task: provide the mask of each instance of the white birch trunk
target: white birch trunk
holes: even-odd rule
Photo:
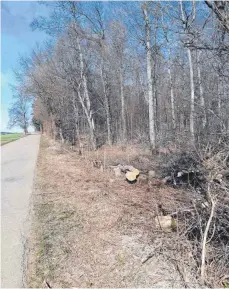
[[[147,3],[145,1],[143,8],[144,19],[145,25],[146,39],[146,43],[147,63],[147,77],[148,85],[149,109],[149,132],[151,149],[155,151],[156,146],[155,125],[154,103],[153,98],[153,88],[152,69],[152,65],[151,44],[151,29],[149,21],[148,13],[147,6],[146,8]]]
[[[221,132],[226,129],[225,128],[223,121],[222,114],[222,107],[223,91],[223,80],[222,76],[219,76],[218,86],[217,101],[217,110],[218,116],[220,120],[220,126]]]
[[[190,106],[190,129],[191,139],[193,146],[195,143],[195,137],[194,124],[195,106],[195,101],[194,84],[194,78],[193,71],[192,56],[191,51],[189,48],[187,49],[189,62],[190,76],[190,87],[191,91]]]
[[[207,122],[206,115],[205,101],[204,96],[202,82],[201,76],[200,61],[201,52],[197,52],[197,66],[198,80],[200,95],[200,104],[202,112],[201,111],[202,115],[202,128],[204,129],[206,125]]]
[[[93,149],[96,149],[96,145],[95,130],[94,121],[92,112],[91,108],[91,104],[89,96],[87,84],[87,80],[85,74],[84,63],[82,51],[78,35],[77,37],[77,41],[79,52],[80,63],[81,73],[81,77],[84,90],[84,98],[79,91],[78,94],[80,98],[81,105],[82,105],[87,118],[88,126],[89,124],[90,137],[91,145]],[[84,99],[86,100],[86,104],[85,106]]]
[[[109,100],[107,92],[107,87],[106,89],[107,84],[105,79],[104,66],[104,49],[103,44],[101,39],[101,48],[102,52],[101,61],[101,65],[100,72],[103,89],[104,95],[104,103],[106,115],[107,133],[107,139],[108,145],[112,145],[111,128],[111,116],[110,109]]]
[[[190,88],[191,92],[190,99],[190,128],[191,142],[193,146],[195,143],[195,132],[194,121],[195,115],[194,117],[195,111],[195,107],[194,102],[195,104],[194,79],[193,71],[192,54],[190,48],[187,48],[188,60],[189,60],[190,80]],[[190,20],[192,24],[193,23],[195,19],[196,8],[195,7],[195,1],[193,0],[192,3],[192,14],[190,19],[186,16],[184,10],[182,0],[178,1],[180,2],[181,15],[183,23],[184,30],[187,34],[188,39],[189,37],[189,33],[188,35],[187,27]]]
[[[104,101],[106,116],[107,132],[107,139],[108,145],[112,145],[111,132],[111,123],[110,110],[109,101],[106,88],[106,84],[104,80],[103,71],[102,66],[101,69],[101,78],[103,87],[104,95]]]
[[[78,125],[79,119],[79,114],[78,107],[76,103],[76,100],[74,90],[73,92],[73,105],[75,120],[75,128],[77,140],[79,147],[80,145],[80,138],[79,123]]]
[[[173,129],[175,133],[176,127],[176,122],[175,113],[175,109],[174,92],[173,83],[172,79],[171,68],[171,64],[170,51],[170,47],[169,50],[169,61],[168,70],[170,82],[170,92],[171,108],[172,119]]]
[[[124,92],[123,75],[123,69],[122,64],[121,62],[120,72],[119,70],[120,84],[120,89],[121,105],[121,110],[122,126],[122,142],[126,143],[126,137],[127,132],[126,128],[126,124],[125,107],[125,101]]]
[[[59,129],[59,133],[61,142],[61,144],[64,144],[64,140],[65,142],[63,135],[62,128],[60,125]]]

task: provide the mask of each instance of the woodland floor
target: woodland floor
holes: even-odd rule
[[[166,186],[151,186],[137,183],[132,185],[125,182],[125,176],[116,179],[112,170],[106,169],[102,171],[94,167],[91,160],[100,159],[106,166],[118,163],[123,163],[142,167],[147,164],[153,168],[153,160],[147,152],[133,146],[126,150],[119,147],[103,147],[97,152],[84,152],[81,157],[75,152],[69,152],[60,148],[53,142],[42,136],[37,167],[33,200],[33,213],[31,230],[28,247],[29,251],[28,256],[27,281],[28,287],[44,287],[46,282],[52,287],[162,287],[166,286],[175,287],[198,287],[195,269],[196,265],[188,241],[180,242],[182,235],[177,232],[165,233],[156,228],[154,221],[156,215],[160,214],[158,206],[162,205],[164,210],[170,213],[189,205],[190,199],[189,193]]]

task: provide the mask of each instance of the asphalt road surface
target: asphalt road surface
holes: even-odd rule
[[[1,147],[1,288],[19,288],[24,287],[23,280],[25,247],[29,225],[28,218],[29,220],[30,199],[32,192],[34,175],[39,147],[40,135],[31,135],[7,144]]]

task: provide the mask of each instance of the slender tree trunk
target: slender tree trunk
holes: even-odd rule
[[[223,85],[222,76],[219,76],[218,87],[217,101],[218,115],[220,118],[221,116],[221,103],[223,92],[222,94],[223,89]]]
[[[224,125],[222,115],[222,106],[223,90],[223,78],[220,74],[219,76],[218,85],[217,102],[217,110],[218,116],[221,121],[220,122],[220,131],[222,132],[224,129]]]
[[[107,94],[104,99],[105,101],[104,105],[105,104],[106,115],[107,131],[107,139],[108,145],[112,145],[111,127],[111,123],[110,108],[108,97]]]
[[[25,135],[28,134],[28,125],[26,119],[26,113],[23,114],[24,130],[24,133]]]
[[[147,63],[147,77],[148,85],[149,109],[149,132],[151,149],[155,151],[156,145],[155,124],[154,104],[153,97],[153,88],[152,69],[152,65],[151,44],[151,29],[148,14],[147,3],[145,2],[143,6],[143,12],[145,25],[146,39],[146,43]]]
[[[60,125],[59,129],[59,133],[61,142],[61,144],[64,144],[64,140],[65,142],[63,135],[63,133],[61,125]]]
[[[40,133],[43,134],[43,124],[40,124],[39,130],[40,128]]]
[[[157,54],[158,56],[157,49],[157,39],[158,21],[157,17],[154,18],[156,18],[153,26],[154,26],[153,36],[154,40],[154,44],[153,55],[153,104],[155,120],[155,134],[159,132],[160,130],[160,118],[159,113],[160,115],[160,110],[158,101],[157,88],[157,79],[156,75],[157,65]]]
[[[172,80],[171,67],[170,48],[169,49],[169,61],[168,70],[170,82],[170,92],[171,108],[172,119],[173,129],[175,133],[176,127],[176,122],[175,113],[175,109],[174,92],[173,82]]]
[[[78,94],[80,97],[80,101],[82,105],[87,118],[88,124],[89,125],[90,139],[91,145],[93,149],[96,149],[97,145],[96,147],[95,129],[93,116],[91,108],[91,104],[89,96],[87,84],[87,80],[85,74],[84,62],[83,57],[82,51],[79,38],[77,34],[77,41],[79,52],[80,63],[81,73],[81,77],[83,85],[84,91],[84,97],[83,99],[80,92]],[[84,99],[85,97],[86,102],[86,106],[84,103]]]
[[[74,111],[75,123],[75,129],[77,141],[79,148],[80,146],[80,138],[79,123],[79,114],[78,107],[76,103],[75,93],[73,90],[73,107]]]
[[[55,139],[56,141],[56,128],[53,114],[51,112],[50,116],[51,122],[51,138]]]
[[[100,72],[103,89],[104,95],[104,103],[106,115],[107,133],[107,139],[108,145],[112,145],[111,126],[111,119],[110,106],[108,93],[107,89],[107,85],[105,69],[104,64],[105,53],[104,49],[105,49],[103,41],[103,39],[100,40],[101,54],[101,65]]]
[[[121,104],[121,111],[122,127],[122,142],[125,143],[127,139],[127,134],[126,123],[125,106],[124,88],[123,77],[123,67],[122,62],[121,60],[121,65],[119,73],[120,81],[120,88]]]
[[[102,59],[101,71],[100,71],[103,88],[104,96],[104,103],[106,115],[107,133],[107,141],[109,145],[112,145],[111,128],[111,118],[110,109],[109,100],[107,92],[107,85],[105,80],[103,64],[103,60]]]
[[[190,86],[191,90],[190,107],[190,127],[191,141],[194,146],[195,142],[195,130],[194,126],[195,110],[195,104],[194,106],[195,100],[194,83],[193,67],[192,58],[191,50],[188,47],[187,49],[188,57],[189,61],[190,77]]]
[[[195,129],[194,125],[195,115],[195,103],[194,78],[193,69],[192,56],[191,49],[187,47],[188,60],[189,60],[190,80],[190,87],[191,91],[190,102],[190,129],[191,141],[192,145],[195,145]],[[182,21],[183,23],[184,31],[188,37],[189,39],[190,37],[188,29],[187,31],[187,26],[193,23],[195,20],[196,14],[195,16],[196,10],[196,4],[194,0],[192,2],[192,12],[189,18],[185,13],[182,0],[179,0],[181,12]]]
[[[202,122],[202,128],[204,129],[206,125],[207,122],[206,115],[205,101],[204,96],[202,82],[201,76],[200,61],[201,52],[197,52],[197,66],[198,80],[200,95],[200,104],[201,108],[202,112],[201,110],[202,118],[201,116]]]

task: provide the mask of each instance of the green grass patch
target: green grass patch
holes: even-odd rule
[[[25,134],[21,133],[13,133],[15,134],[11,134],[1,135],[1,145],[3,145],[16,140],[20,138]]]

